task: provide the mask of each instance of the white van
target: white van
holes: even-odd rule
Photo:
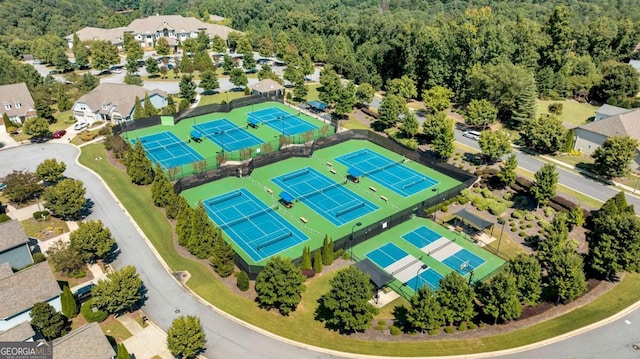
[[[480,132],[474,131],[465,131],[463,134],[463,136],[474,140],[478,140],[480,136]]]

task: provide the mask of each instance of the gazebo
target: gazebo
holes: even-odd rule
[[[255,84],[250,86],[253,95],[256,95],[266,97],[278,96],[283,95],[284,91],[284,87],[277,82],[271,79],[264,79]]]
[[[464,208],[459,211],[453,214],[456,219],[456,230],[461,232],[463,225],[470,227],[476,230],[476,233],[480,232],[489,227],[491,227],[491,232],[493,232],[494,223],[474,214],[465,208]]]
[[[374,299],[376,303],[379,297],[379,290],[381,289],[389,283],[393,281],[393,277],[377,266],[367,258],[356,263],[355,266],[357,268],[370,276],[370,281],[374,284],[375,288],[375,292]]]

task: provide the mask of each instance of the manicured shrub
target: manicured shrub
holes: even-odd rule
[[[386,326],[386,324],[387,324],[385,320],[379,320],[377,324],[379,325]]]
[[[533,214],[527,213],[526,215],[525,213],[524,219],[528,221],[533,221],[535,218]]]
[[[521,224],[519,227],[520,230],[523,230],[527,227],[523,224]]]
[[[244,271],[240,271],[237,275],[237,282],[236,284],[238,288],[242,291],[247,291],[249,288],[249,279],[248,274]]]
[[[526,237],[526,232],[522,231],[520,233],[519,231],[519,236],[522,237]]]
[[[533,224],[531,223],[527,223],[526,226],[526,228],[532,228]]]
[[[94,310],[93,300],[90,299],[81,306],[81,312],[84,318],[89,322],[101,322],[105,320],[108,316],[108,312],[98,309]]]
[[[78,313],[78,309],[76,300],[74,296],[66,284],[63,289],[63,292],[61,296],[61,310],[64,315],[68,318],[74,318]]]
[[[471,330],[475,330],[477,327],[475,323],[471,322],[468,325],[468,329]]]
[[[42,253],[38,252],[38,253],[33,254],[33,257],[32,255],[35,264],[40,263],[45,261],[46,259],[45,255]]]
[[[301,270],[301,272],[306,278],[310,278],[314,277],[316,272],[315,271],[314,269],[304,269],[306,270]]]
[[[513,227],[510,227],[510,231],[513,232],[517,231],[517,228],[515,226],[511,226]]]
[[[428,334],[431,335],[438,335],[441,331],[441,329],[430,329],[432,330],[428,330]]]
[[[396,336],[401,334],[401,330],[397,327],[394,325],[393,325],[389,327],[389,328],[391,335]]]
[[[555,212],[555,210],[551,207],[547,206],[543,208],[544,215],[547,217],[552,217]]]
[[[50,214],[50,212],[45,210],[46,211],[37,211],[32,214],[33,218],[37,220],[46,219]]]
[[[448,326],[444,328],[445,332],[449,334],[451,334],[455,332],[456,330],[456,328],[452,326]]]
[[[449,209],[448,206],[444,205],[446,206],[442,206],[441,211],[444,212],[448,212]]]
[[[465,331],[469,328],[468,327],[466,322],[461,323],[458,327],[458,331]]]
[[[512,212],[511,217],[517,219],[522,219],[524,216],[524,212],[521,210],[516,210]]]

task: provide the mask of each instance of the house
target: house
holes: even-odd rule
[[[168,41],[169,45],[176,49],[178,43],[190,38],[197,38],[199,32],[203,31],[212,39],[217,35],[226,41],[229,33],[236,31],[228,27],[217,24],[206,23],[192,17],[184,17],[180,15],[158,15],[132,21],[128,26],[111,29],[105,29],[90,27],[86,27],[80,30],[76,33],[81,41],[101,40],[107,40],[111,42],[119,48],[122,49],[124,34],[128,33],[132,34],[142,47],[152,48],[160,37],[165,37]],[[68,43],[69,48],[73,48],[73,34],[64,37]]]
[[[101,83],[98,87],[78,99],[72,107],[74,117],[78,122],[90,124],[97,121],[107,121],[115,124],[124,121],[134,120],[133,118],[136,96],[143,105],[146,94],[148,94],[152,104],[158,109],[166,107],[168,98],[166,93],[157,89],[149,91],[139,86],[113,83]]]
[[[250,86],[253,95],[266,96],[279,96],[283,95],[284,91],[284,87],[277,82],[271,79],[264,79],[255,84]]]
[[[0,86],[0,107],[0,114],[6,113],[11,121],[22,124],[25,120],[36,116],[36,113],[34,101],[25,83],[19,83]]]
[[[53,306],[56,310],[61,311],[61,303],[60,298],[61,290],[47,262],[43,262],[14,273],[7,271],[7,265],[0,265],[3,269],[0,270],[0,312],[0,331],[5,331],[31,319],[29,313],[35,303],[44,302],[48,303]]]
[[[95,359],[113,359],[117,354],[102,331],[98,323],[90,323],[81,327],[62,337],[58,338],[53,341],[53,358],[72,358]]]
[[[0,342],[32,342],[35,335],[35,333],[29,322],[25,321],[10,329],[5,331],[0,332]]]
[[[12,220],[0,224],[0,264],[6,263],[12,268],[19,269],[27,266],[33,263],[33,260],[29,246],[29,240],[18,220]]]
[[[574,129],[575,137],[574,149],[582,151],[585,155],[590,155],[610,137],[617,136],[628,136],[636,139],[640,141],[640,108],[631,110],[612,116],[580,126]],[[636,156],[631,166],[633,170],[637,170],[640,166],[640,146],[636,152]]]
[[[629,111],[631,110],[619,107],[606,104],[604,104],[597,110],[595,116],[594,121],[598,121],[608,117],[618,115]]]

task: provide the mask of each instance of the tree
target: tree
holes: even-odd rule
[[[402,124],[400,128],[407,138],[413,138],[417,133],[420,127],[420,124],[417,119],[414,113],[409,111],[404,117],[402,121]]]
[[[186,247],[190,253],[194,254],[197,258],[202,259],[210,257],[213,251],[213,247],[216,241],[220,239],[221,235],[220,231],[211,221],[202,202],[200,201],[194,210],[191,218],[190,235],[187,240]]]
[[[335,106],[335,111],[336,115],[343,116],[353,111],[353,107],[356,103],[355,95],[356,91],[355,85],[351,81],[345,86],[340,86],[337,100]]]
[[[515,257],[510,259],[506,267],[506,271],[510,272],[514,277],[518,294],[518,298],[520,302],[530,305],[537,303],[542,292],[541,281],[541,277],[542,269],[538,261],[535,256],[521,253]]]
[[[312,263],[310,250],[308,246],[304,246],[303,248],[303,252],[301,257],[301,261],[300,268],[303,271],[312,269]]]
[[[185,54],[181,58],[179,66],[179,70],[183,73],[189,74],[193,73],[194,69],[194,65],[193,62],[190,57]]]
[[[153,180],[153,171],[152,162],[147,157],[141,142],[138,139],[131,150],[126,153],[124,162],[127,168],[127,172],[133,184],[144,185],[150,184]]]
[[[216,34],[213,38],[212,40],[211,47],[212,51],[216,53],[224,53],[227,51],[227,47],[225,41],[220,36]]]
[[[631,163],[635,157],[636,150],[638,147],[638,141],[628,136],[614,136],[606,139],[604,143],[593,152],[592,157],[594,160],[594,164],[593,168],[596,173],[605,177],[610,178],[618,177],[618,178],[627,176],[631,171]]]
[[[47,303],[35,303],[29,314],[31,318],[31,325],[42,334],[46,340],[52,340],[60,337],[69,332],[69,326],[66,318],[52,306]]]
[[[496,161],[506,154],[511,152],[509,133],[504,130],[493,131],[487,130],[481,132],[478,143],[482,153],[492,163]]]
[[[258,51],[260,56],[265,57],[269,57],[273,56],[273,43],[271,39],[267,37],[265,37],[260,40],[259,45],[259,49]]]
[[[50,101],[48,93],[45,97],[43,96],[39,96],[34,99],[34,105],[37,114],[39,118],[44,119],[49,123],[55,123],[56,121],[55,117],[53,117],[53,110],[50,105],[49,101]],[[44,129],[44,125],[42,128]],[[48,127],[47,130],[48,132]]]
[[[313,269],[315,273],[321,273],[323,269],[323,265],[322,254],[320,250],[316,250],[314,253],[313,262]]]
[[[386,128],[393,127],[398,120],[401,114],[406,114],[408,110],[407,110],[405,101],[401,97],[392,94],[384,97],[380,104],[378,112],[378,122]]]
[[[199,85],[205,92],[205,94],[210,94],[219,87],[219,84],[216,72],[209,70],[207,70],[201,73],[201,80]]]
[[[475,316],[474,305],[474,300],[475,294],[473,288],[467,284],[464,277],[460,276],[457,272],[453,271],[440,280],[439,288],[436,292],[438,300],[442,309],[442,313],[445,323],[452,325],[471,320]]]
[[[522,139],[526,146],[542,154],[550,154],[555,153],[563,149],[566,138],[567,130],[559,119],[554,115],[546,114],[542,114],[535,120],[530,120],[523,126]]]
[[[396,95],[405,99],[405,100],[417,97],[417,91],[416,87],[415,82],[411,77],[405,75],[400,78],[393,79],[387,83],[387,95]]]
[[[10,201],[18,203],[22,203],[31,198],[33,198],[39,195],[43,188],[39,182],[40,178],[36,173],[25,171],[20,171],[14,170],[13,172],[5,176],[4,183],[7,185],[3,191],[4,195],[7,196]]]
[[[223,68],[225,74],[229,74],[235,67],[235,64],[232,58],[227,54],[225,54],[223,58],[222,68]]]
[[[536,114],[536,107],[537,89],[535,80],[533,74],[529,73],[524,86],[517,94],[514,100],[514,107],[513,107],[511,119],[515,128],[519,128],[535,118]]]
[[[56,241],[54,246],[50,247],[46,252],[52,265],[54,266],[55,270],[66,275],[82,270],[85,266],[85,263],[80,254],[70,246],[68,242]]]
[[[321,87],[318,88],[318,95],[320,100],[330,105],[331,106],[337,102],[339,97],[340,90],[342,86],[339,75],[329,66],[326,66],[320,73],[320,81]]]
[[[555,165],[546,163],[543,167],[534,174],[534,182],[530,189],[530,192],[538,203],[538,206],[547,204],[548,200],[555,196],[558,179],[558,174]]]
[[[73,103],[70,101],[64,86],[59,86],[58,89],[56,99],[57,106],[59,111],[61,112],[70,110]]]
[[[73,52],[76,64],[81,69],[86,67],[89,63],[89,53],[84,43],[82,43],[75,32],[73,35],[73,41],[72,52]]]
[[[131,356],[123,343],[119,343],[117,346],[117,354],[116,359],[131,359]]]
[[[638,79],[638,73],[631,65],[613,61],[603,63],[602,70],[602,79],[599,85],[595,86],[591,91],[594,98],[603,102],[610,102],[611,99],[623,99],[629,97],[635,97],[640,89],[640,85]]]
[[[583,259],[581,255],[576,252],[574,248],[561,246],[556,246],[552,253],[548,268],[548,280],[551,288],[557,296],[557,302],[564,302],[572,301],[585,292],[587,288],[586,284],[586,280],[583,268]]]
[[[72,232],[69,237],[71,247],[77,251],[78,251],[85,261],[91,261],[97,258],[104,259],[111,251],[116,242],[113,238],[109,229],[105,227],[100,220],[96,221],[90,220],[89,222],[80,222],[78,229]]]
[[[188,100],[189,102],[193,102],[196,96],[196,85],[194,84],[192,76],[187,74],[188,75],[183,75],[179,84],[179,91],[178,96]]]
[[[252,53],[253,49],[250,41],[248,37],[243,35],[239,37],[236,48],[236,52],[241,54]]]
[[[259,80],[267,79],[271,79],[277,82],[282,85],[284,83],[283,79],[278,76],[271,68],[268,64],[264,64],[260,70],[259,70],[257,75]]]
[[[515,276],[510,272],[502,270],[488,281],[482,284],[479,291],[480,300],[483,304],[482,309],[483,313],[494,318],[494,325],[499,321],[507,321],[519,318],[522,311],[522,305],[518,297],[518,290]]]
[[[44,206],[53,212],[57,216],[64,218],[78,218],[82,211],[86,209],[87,199],[85,198],[86,190],[82,181],[68,178],[61,181],[55,185],[46,189],[43,194]]]
[[[330,280],[331,287],[328,293],[324,294],[319,300],[319,304],[316,310],[316,316],[319,320],[324,321],[326,326],[331,329],[346,333],[358,332],[366,330],[369,326],[377,309],[369,303],[373,290],[369,276],[352,265],[339,271],[334,278]]]
[[[155,77],[157,73],[159,73],[160,70],[157,61],[153,58],[151,57],[147,59],[146,64],[146,71],[150,76],[151,77]]]
[[[61,310],[65,317],[70,318],[74,318],[78,313],[78,308],[77,303],[74,296],[68,286],[69,285],[65,285],[61,297]]]
[[[170,47],[166,38],[162,36],[156,41],[155,49],[158,55],[163,55],[161,56],[168,55],[170,52]]]
[[[294,83],[294,87],[293,94],[294,98],[304,101],[306,100],[306,97],[308,93],[309,87],[305,84],[304,79],[302,81],[298,81]],[[336,110],[337,112],[337,107]]]
[[[193,64],[194,70],[202,72],[208,70],[210,70],[214,68],[213,62],[210,57],[208,53],[204,50],[199,50],[194,54]]]
[[[135,96],[134,105],[133,119],[135,120],[145,118],[145,114],[144,109],[140,100],[138,96]]]
[[[439,328],[444,324],[441,308],[436,295],[428,286],[421,286],[410,300],[411,305],[407,312],[407,322],[411,329],[420,331],[422,332]]]
[[[173,195],[175,194],[173,187],[171,183],[166,176],[159,163],[155,165],[154,172],[154,177],[153,181],[151,185],[151,194],[154,205],[165,208],[174,198]]]
[[[61,48],[57,48],[53,53],[52,64],[56,69],[63,71],[70,70],[71,68],[71,64],[66,54],[65,49]]]
[[[99,308],[113,314],[117,314],[127,310],[131,311],[142,300],[143,283],[134,266],[126,266],[121,269],[113,273],[107,274],[107,279],[102,279],[92,288],[92,299],[94,304]]]
[[[254,69],[256,66],[256,61],[254,57],[252,52],[246,52],[248,53],[243,53],[243,59],[242,64],[244,69],[249,70]]]
[[[495,122],[498,114],[498,110],[492,103],[485,99],[477,100],[473,98],[468,105],[464,113],[464,119],[467,126],[477,128],[482,127],[484,130],[488,124],[489,125]]]
[[[515,154],[511,154],[504,163],[501,164],[498,171],[497,176],[500,180],[505,186],[509,186],[515,182],[517,176],[515,172],[518,166],[517,158]]]
[[[89,73],[85,73],[81,78],[77,85],[78,89],[83,93],[87,93],[91,91],[96,88],[99,84],[99,79]]]
[[[356,104],[361,105],[371,102],[375,93],[375,91],[373,87],[368,83],[362,83],[357,87],[355,95]]]
[[[204,347],[206,342],[204,331],[199,319],[194,316],[181,316],[173,320],[172,324],[167,333],[167,346],[172,355],[176,357],[188,359],[194,358],[204,351]]]
[[[224,278],[232,274],[234,269],[235,257],[236,254],[232,246],[225,241],[219,233],[219,228],[218,231],[217,238],[214,243],[212,257],[210,262],[217,274]]]
[[[143,115],[145,118],[157,115],[158,111],[155,107],[151,101],[149,96],[148,93],[145,93],[145,97],[143,103]]]
[[[35,117],[33,118],[27,119],[24,123],[22,128],[24,133],[31,136],[44,137],[48,137],[52,134],[49,128],[49,122],[45,118],[39,117]]]
[[[255,289],[257,293],[257,301],[262,308],[269,309],[278,309],[282,315],[287,315],[295,310],[301,299],[301,294],[305,289],[304,282],[305,278],[301,273],[299,268],[295,266],[289,258],[282,258],[278,256],[273,256],[267,263],[262,271],[258,274],[255,284]]]
[[[443,111],[447,109],[451,106],[451,98],[455,95],[450,89],[440,86],[435,86],[425,91],[422,94],[423,101],[425,108],[430,110],[434,113]]]
[[[98,70],[102,71],[108,69],[110,66],[118,64],[120,60],[118,53],[118,49],[110,41],[106,40],[94,40],[91,44],[91,64],[92,68]]]
[[[324,266],[328,266],[332,264],[334,260],[334,244],[332,240],[330,239],[328,235],[325,235],[324,237],[322,249],[322,259]]]
[[[144,54],[144,51],[141,46],[139,42],[135,38],[132,33],[125,33],[123,39],[124,48],[128,59],[130,59],[134,61],[142,58]]]
[[[230,73],[230,80],[233,85],[239,87],[244,87],[248,84],[248,80],[245,73],[239,68],[234,68]]]
[[[439,112],[439,113],[427,115],[423,124],[423,132],[431,141],[431,149],[442,158],[447,158],[451,156],[455,150],[454,142],[455,140],[454,125],[453,120],[446,116],[443,112]]]

